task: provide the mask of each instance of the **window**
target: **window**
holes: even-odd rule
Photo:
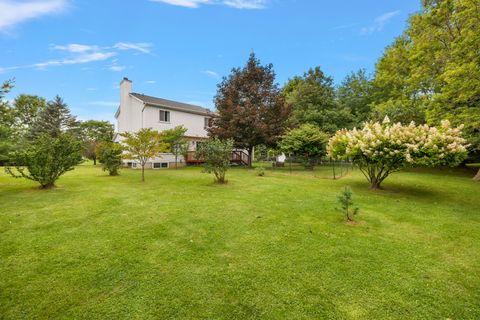
[[[160,110],[159,113],[159,118],[160,122],[170,122],[170,111],[162,110]]]
[[[205,117],[204,120],[204,129],[211,127],[211,118]]]
[[[154,164],[153,162],[153,168],[156,169],[164,168],[168,168],[168,163],[164,162],[160,163],[159,162],[155,162]]]

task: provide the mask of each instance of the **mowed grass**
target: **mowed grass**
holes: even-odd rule
[[[323,179],[310,175],[268,171],[265,177],[256,176],[254,170],[233,169],[228,172],[229,185],[213,185],[211,175],[201,173],[199,168],[147,171],[145,184],[140,183],[140,171],[123,170],[120,177],[108,177],[98,167],[80,166],[57,181],[59,187],[53,190],[38,190],[33,182],[10,178],[0,172],[0,317],[7,319],[25,318],[102,319],[445,319],[480,319],[480,184],[471,181],[471,174],[447,170],[402,172],[387,178],[384,191],[371,191],[358,170],[339,180]],[[335,196],[345,184],[351,186],[361,211],[356,225],[346,224],[336,208]]]

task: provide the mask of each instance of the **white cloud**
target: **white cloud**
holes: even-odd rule
[[[238,9],[262,9],[266,7],[267,0],[149,0],[153,2],[158,2],[172,5],[185,7],[190,8],[197,8],[204,4],[215,5],[222,5]]]
[[[148,80],[144,82],[147,84],[154,84],[157,82],[154,80]]]
[[[81,53],[89,51],[97,51],[101,49],[98,46],[94,45],[73,44],[68,44],[66,45],[53,45],[52,48],[56,50],[67,51],[73,53]]]
[[[23,65],[8,67],[0,67],[0,73],[18,69],[26,69],[30,68],[39,69],[45,69],[48,67],[79,64],[84,64],[97,61],[103,61],[118,55],[120,50],[133,50],[145,53],[150,53],[151,47],[154,45],[147,43],[134,43],[120,42],[112,46],[103,46],[73,43],[64,45],[50,45],[51,49],[63,52],[68,53],[66,57],[27,65]],[[116,72],[120,72],[126,69],[126,67],[117,65],[117,59],[114,59],[109,67],[110,70]]]
[[[362,35],[366,35],[371,34],[375,32],[381,31],[383,28],[389,21],[400,13],[400,10],[395,10],[397,11],[388,12],[381,15],[375,18],[373,23],[371,26],[362,28],[361,33]]]
[[[120,72],[126,69],[126,67],[124,66],[113,65],[109,67],[110,70],[116,72]]]
[[[0,0],[0,31],[4,31],[18,24],[31,19],[46,15],[63,12],[67,7],[67,0],[47,0],[27,1],[19,2],[21,1]]]
[[[266,4],[266,0],[226,0],[222,2],[224,3],[223,4],[227,6],[239,9],[261,9],[265,8]]]
[[[96,91],[99,89],[92,87],[90,87],[85,90],[89,91]]]
[[[204,73],[209,76],[215,78],[220,78],[220,75],[214,71],[210,70],[206,70],[202,73]]]
[[[118,42],[120,43],[116,43],[113,47],[119,50],[134,50],[143,53],[150,53],[151,51],[152,44],[148,43],[136,43]]]

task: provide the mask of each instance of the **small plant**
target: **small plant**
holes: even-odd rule
[[[341,211],[345,214],[347,221],[354,221],[353,216],[359,213],[359,209],[358,207],[352,210],[353,202],[353,193],[350,187],[349,186],[345,186],[341,192],[337,195],[337,201],[341,206]]]
[[[256,175],[261,177],[265,176],[265,171],[264,167],[257,167],[255,170]]]

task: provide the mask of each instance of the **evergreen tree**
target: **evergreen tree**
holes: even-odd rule
[[[45,108],[40,111],[37,118],[32,125],[29,137],[34,139],[43,134],[46,134],[52,137],[57,137],[63,132],[68,132],[78,134],[79,127],[79,123],[71,113],[66,103],[65,104],[60,96],[56,96],[54,100],[49,102]]]

